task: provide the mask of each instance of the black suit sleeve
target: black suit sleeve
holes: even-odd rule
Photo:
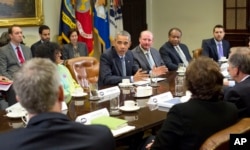
[[[179,112],[181,111],[176,108],[177,107],[172,107],[167,116],[167,118],[162,126],[160,131],[159,131],[151,148],[151,150],[159,150],[174,149],[178,149],[175,147],[178,147],[178,142],[181,138],[181,137],[184,133],[184,129],[181,115]]]
[[[108,55],[104,54],[103,53],[100,59],[100,64],[99,81],[99,86],[110,85],[116,85],[122,81],[122,76],[115,75],[112,73],[112,69],[116,69],[111,67],[115,67],[113,65],[113,59],[108,57]]]
[[[170,55],[167,49],[163,46],[162,46],[159,51],[163,61],[164,61],[164,62],[166,66],[170,71],[177,70],[178,66],[178,65],[173,63],[171,57],[170,59]]]

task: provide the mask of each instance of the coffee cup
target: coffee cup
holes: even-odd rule
[[[124,106],[127,107],[133,107],[138,105],[138,103],[132,100],[128,100],[124,101]]]
[[[23,122],[23,123],[27,125],[29,120],[29,115],[27,113],[25,116],[21,117],[21,118]]]
[[[122,79],[122,83],[125,84],[129,84],[130,83],[130,79]]]
[[[132,115],[130,116],[124,116],[124,119],[128,121],[129,122],[133,121],[138,120],[138,116],[136,115],[137,116]]]
[[[24,126],[23,122],[9,122],[9,126],[11,126],[13,128],[19,128],[24,127]]]

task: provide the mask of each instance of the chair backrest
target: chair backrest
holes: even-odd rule
[[[200,56],[201,56],[202,52],[202,48],[198,48],[192,51],[193,55],[193,58],[196,59]]]
[[[219,131],[208,138],[207,139],[202,145],[200,148],[200,150],[228,150],[229,148],[229,144],[230,134],[236,134],[249,133],[250,131],[250,118],[243,118],[235,124],[227,128],[220,131]]]
[[[66,66],[69,70],[72,76],[82,87],[86,87],[88,84],[89,83],[95,83],[98,81],[99,71],[99,62],[96,58],[92,57],[75,57],[77,58],[72,58],[67,60],[65,64]]]

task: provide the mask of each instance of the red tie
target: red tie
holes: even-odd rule
[[[22,64],[26,61],[25,60],[21,52],[19,47],[17,45],[16,49],[17,49],[18,58],[20,63]]]

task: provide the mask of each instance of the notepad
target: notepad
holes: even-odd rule
[[[127,120],[117,118],[108,116],[102,116],[91,120],[91,124],[99,124],[104,125],[108,127],[112,130],[116,130],[126,126],[128,125],[127,122]]]

